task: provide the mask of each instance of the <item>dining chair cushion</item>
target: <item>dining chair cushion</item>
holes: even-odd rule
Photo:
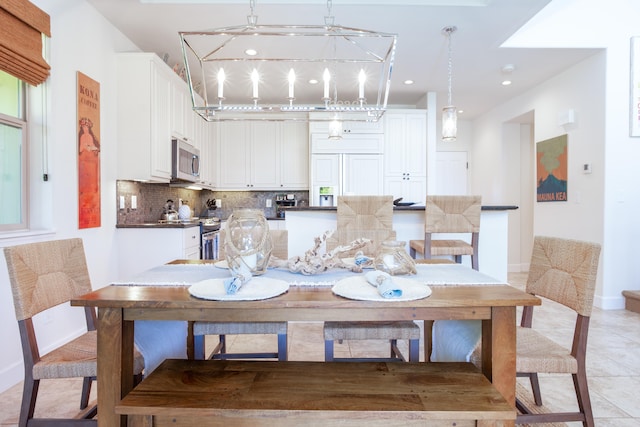
[[[474,249],[472,245],[462,240],[431,240],[431,256],[444,256],[467,255],[474,255]],[[411,240],[411,247],[419,253],[424,253],[425,241],[423,240]]]
[[[232,334],[287,334],[287,322],[195,322],[193,331],[194,335],[209,335]]]
[[[418,325],[412,321],[377,321],[355,322],[333,322],[329,321],[324,323],[324,340],[357,340],[380,339],[420,339],[420,329]]]
[[[578,363],[575,357],[573,357],[567,349],[541,334],[531,328],[517,327],[517,348],[516,371],[526,373],[526,372],[549,373],[569,373],[573,374],[578,372]]]

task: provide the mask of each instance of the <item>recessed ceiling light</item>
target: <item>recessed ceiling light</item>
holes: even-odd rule
[[[460,109],[458,110],[457,111],[458,114],[463,114],[464,112],[464,110]]]
[[[510,80],[505,80],[500,83],[504,86],[507,86],[512,84],[512,81]]]
[[[310,78],[309,83],[314,85],[317,84],[318,84],[318,80],[316,79],[311,79]]]
[[[408,79],[404,81],[405,86],[406,85],[410,85],[414,84],[414,81],[409,79]]]
[[[254,49],[250,49],[252,48],[245,50],[245,54],[249,56],[253,56],[257,55],[257,51]]]

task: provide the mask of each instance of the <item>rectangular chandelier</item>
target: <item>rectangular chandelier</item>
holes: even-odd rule
[[[299,120],[330,121],[338,119],[342,121],[377,121],[386,110],[396,45],[397,35],[328,24],[321,26],[299,25],[257,25],[253,14],[254,22],[244,26],[235,26],[203,31],[179,31],[187,78],[195,112],[208,121],[243,120]]]

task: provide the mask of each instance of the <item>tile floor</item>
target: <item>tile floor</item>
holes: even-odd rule
[[[595,308],[591,320],[587,360],[589,384],[597,427],[623,427],[640,426],[640,401],[636,393],[640,390],[640,315],[625,310],[605,311]],[[42,403],[35,411],[52,417],[61,414],[75,413],[79,398],[80,383],[75,380],[54,380],[41,384]],[[289,329],[289,356],[291,360],[323,360],[322,323],[300,323],[292,322]],[[574,318],[555,303],[544,301],[542,307],[537,308],[534,317],[534,327],[544,331],[551,337],[566,342],[571,342]],[[547,375],[540,378],[544,402],[547,407],[557,410],[573,410],[576,406],[571,376]],[[336,343],[336,356],[386,356],[389,347],[382,341]],[[21,383],[0,394],[0,426],[16,426],[21,395]],[[276,350],[275,336],[235,336],[228,339],[229,351],[245,351],[258,345]],[[510,283],[522,288],[526,277],[526,273],[509,274]],[[582,423],[567,423],[572,427]]]

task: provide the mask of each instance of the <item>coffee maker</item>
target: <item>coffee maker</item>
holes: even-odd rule
[[[297,205],[297,201],[294,194],[280,194],[276,196],[276,216],[279,218],[285,218],[285,211],[284,207],[292,207]]]

